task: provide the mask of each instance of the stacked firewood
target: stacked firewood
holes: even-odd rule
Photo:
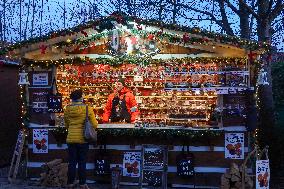
[[[48,162],[42,165],[41,167],[43,171],[40,175],[40,184],[41,186],[50,187],[62,187],[66,186],[67,182],[67,175],[68,167],[68,163],[64,163],[63,164],[62,159],[55,159],[55,160]]]
[[[243,172],[242,170],[237,164],[233,163],[232,162],[230,169],[226,171],[226,173],[222,175],[221,180],[221,189],[241,189],[242,187],[242,176]],[[253,187],[253,182],[252,178],[248,176],[246,172],[245,173],[245,188],[248,189],[252,189]]]

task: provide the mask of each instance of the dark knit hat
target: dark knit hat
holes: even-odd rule
[[[123,85],[124,87],[125,85],[125,78],[124,78],[121,76],[118,77],[118,82],[122,83]]]
[[[72,92],[71,91],[70,98],[73,100],[77,100],[81,98],[82,98],[82,91],[83,90],[79,89],[77,90],[76,90]]]

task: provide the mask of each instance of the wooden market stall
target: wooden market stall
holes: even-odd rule
[[[251,64],[255,59],[253,50],[257,50],[261,44],[224,35],[176,25],[168,25],[160,22],[144,20],[115,13],[109,16],[69,29],[58,31],[39,38],[35,38],[6,50],[22,60],[22,77],[27,80],[21,84],[27,89],[22,91],[25,97],[24,118],[28,117],[29,143],[28,177],[39,178],[42,171],[41,164],[60,158],[67,162],[66,145],[64,141],[65,133],[63,115],[47,108],[47,97],[51,90],[62,95],[63,110],[70,101],[69,95],[71,91],[79,88],[83,89],[85,102],[92,106],[100,123],[98,146],[91,145],[87,165],[89,182],[93,181],[110,182],[108,167],[123,167],[122,184],[131,185],[141,182],[157,187],[163,181],[174,187],[199,187],[218,188],[221,183],[221,175],[225,173],[233,162],[241,165],[251,147],[246,122],[249,107],[254,90],[255,77],[255,67]],[[132,90],[139,105],[140,116],[135,124],[102,124],[101,118],[108,95],[112,92],[112,84],[120,75],[126,79],[126,86]],[[162,166],[166,176],[145,167],[158,166]],[[182,168],[181,160],[185,161]],[[143,177],[139,178],[143,170]],[[162,158],[163,153],[166,157]]]
[[[18,79],[19,63],[9,60],[4,59],[6,58],[0,56],[0,86],[1,90],[0,97],[0,105],[1,103],[0,112],[0,167],[3,167],[9,164],[12,155],[14,142],[17,136],[17,132],[18,132],[21,119],[20,118],[20,113],[19,109],[20,105],[20,101],[18,83]]]

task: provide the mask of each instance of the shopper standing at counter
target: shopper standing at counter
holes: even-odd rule
[[[106,106],[105,107],[103,117],[103,121],[104,123],[113,122],[121,122],[134,123],[136,119],[139,114],[139,112],[137,108],[137,103],[133,94],[126,86],[125,88],[125,82],[124,78],[120,77],[116,83],[114,85],[114,91],[113,93],[109,95]]]
[[[76,166],[78,162],[78,172],[80,189],[90,189],[86,184],[86,163],[87,153],[89,148],[89,144],[84,140],[83,131],[85,123],[86,117],[86,111],[88,107],[88,117],[94,128],[97,128],[98,124],[94,114],[93,110],[85,104],[83,102],[82,94],[82,90],[76,90],[71,93],[70,97],[72,100],[72,104],[67,106],[64,112],[65,125],[68,130],[67,140],[68,150],[68,159],[69,163],[68,168],[68,188],[70,189],[74,188],[74,183],[76,175]]]

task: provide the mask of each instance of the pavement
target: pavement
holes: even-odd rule
[[[8,176],[9,167],[3,167],[5,168],[0,168],[0,189],[46,189],[44,188],[53,189],[60,189],[60,187],[45,187],[39,186],[39,182],[26,179],[17,179],[14,184],[9,183],[7,176]],[[111,185],[109,184],[88,184],[89,188],[92,189],[111,189]],[[132,187],[133,186],[121,186],[120,189],[137,189],[140,187],[136,186]]]
[[[38,186],[38,183],[34,181],[26,180],[16,180],[18,181],[14,184],[11,184],[9,183],[7,178],[2,178],[4,177],[0,178],[0,189],[44,189],[48,188],[49,189],[59,189],[62,187],[46,187]],[[111,185],[109,184],[88,184],[89,188],[92,189],[111,189]],[[136,189],[140,188],[138,186],[134,187],[128,186],[121,186],[120,189]],[[78,187],[77,187],[78,189],[80,188]]]

